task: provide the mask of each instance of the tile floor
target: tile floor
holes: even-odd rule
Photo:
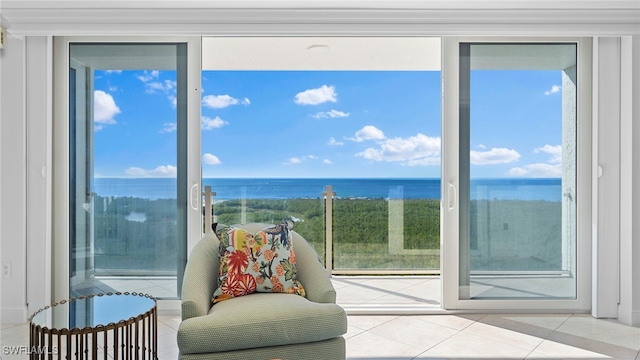
[[[338,303],[349,311],[346,354],[349,360],[469,359],[613,359],[640,360],[640,328],[627,326],[615,320],[596,319],[584,314],[447,314],[439,310],[440,284],[438,277],[375,278],[371,277],[335,277],[333,282],[338,294]],[[177,359],[176,332],[180,322],[180,316],[159,316],[159,359]],[[25,359],[26,355],[6,355],[4,346],[28,346],[28,324],[2,324],[0,342],[2,347],[1,360]],[[423,310],[429,315],[365,315],[390,305],[396,310]],[[162,281],[154,284],[136,283],[150,288],[166,286]],[[110,283],[122,291],[134,291],[122,288],[116,283]],[[119,284],[129,288],[135,283]]]
[[[401,316],[379,315],[350,315],[348,331],[345,337],[347,341],[347,359],[354,360],[465,359],[613,359],[640,360],[640,328],[629,327],[614,320],[597,320],[588,315],[546,314],[466,314],[462,315],[411,315]],[[177,359],[176,333],[180,320],[180,316],[159,316],[159,359]],[[2,360],[26,359],[26,355],[5,355],[5,347],[28,345],[28,324],[2,324],[0,342],[3,348]]]

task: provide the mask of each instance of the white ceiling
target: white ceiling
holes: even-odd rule
[[[202,41],[202,65],[204,70],[441,70],[441,53],[440,38],[420,37],[362,37],[358,38],[346,37],[204,37]]]

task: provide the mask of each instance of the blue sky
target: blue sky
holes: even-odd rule
[[[389,71],[204,71],[202,81],[202,171],[204,177],[308,177],[312,178],[354,177],[440,178],[441,118],[440,72]],[[472,177],[559,177],[561,147],[561,71],[473,71],[472,76],[471,145]],[[176,172],[176,73],[168,71],[96,71],[94,97],[94,177],[173,177]]]

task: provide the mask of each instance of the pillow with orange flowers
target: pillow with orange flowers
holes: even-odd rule
[[[217,288],[214,292],[212,300],[214,304],[227,299],[257,292],[290,293],[305,296],[304,288],[296,279],[297,275],[295,254],[293,249],[292,236],[288,222],[267,227],[254,234],[236,226],[226,227],[215,231],[220,243],[220,264]]]

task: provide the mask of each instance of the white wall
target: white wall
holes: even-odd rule
[[[0,50],[1,74],[0,86],[2,87],[0,102],[1,121],[0,142],[0,175],[2,179],[0,186],[2,223],[0,229],[0,254],[2,265],[10,264],[11,268],[10,277],[0,276],[1,298],[1,308],[0,319],[2,323],[21,322],[25,321],[27,316],[26,283],[27,276],[26,271],[26,176],[25,91],[24,87],[25,73],[25,41],[10,35],[4,49]]]
[[[635,187],[632,196],[632,234],[626,239],[632,243],[632,251],[627,254],[626,263],[633,266],[630,272],[633,274],[633,278],[629,284],[623,284],[630,289],[633,298],[631,302],[631,314],[624,313],[621,317],[625,322],[634,326],[640,326],[640,221],[640,141],[634,141],[632,150],[633,156],[633,161],[632,165],[633,175],[629,182]],[[635,126],[633,126],[633,139],[640,139],[640,103],[638,100],[640,97],[640,34],[633,37],[633,58],[632,56],[633,72],[632,99],[636,99],[633,102],[633,116],[632,121]]]
[[[27,218],[26,222],[27,272],[28,279],[27,290],[28,309],[30,314],[47,305],[52,304],[51,291],[52,278],[51,263],[51,229],[51,187],[49,182],[51,171],[50,163],[51,149],[50,137],[51,127],[52,106],[49,91],[52,82],[51,43],[51,38],[42,36],[31,36],[26,38],[26,94],[29,105],[26,110],[26,132],[27,146],[26,187]]]
[[[620,143],[621,110],[620,106],[621,80],[620,57],[620,39],[616,37],[602,37],[594,39],[594,49],[596,53],[594,60],[594,103],[593,119],[595,135],[593,143],[594,159],[602,173],[594,178],[594,186],[593,201],[594,207],[592,243],[593,258],[592,299],[592,313],[595,317],[606,318],[617,318],[619,293],[619,275],[618,266],[611,266],[617,263],[620,247]]]
[[[620,226],[620,302],[618,308],[618,318],[625,323],[640,327],[640,185],[640,140],[640,109],[640,104],[638,100],[640,95],[640,36],[622,38],[622,61],[621,66],[623,73],[628,76],[622,76],[622,87],[621,102],[623,110],[621,117],[620,145],[621,149],[621,169]]]
[[[598,178],[597,197],[593,251],[594,255],[593,294],[592,315],[603,318],[616,318],[627,324],[640,327],[640,251],[640,190],[638,186],[640,179],[640,142],[633,139],[640,139],[640,104],[637,100],[640,93],[640,36],[598,38],[598,69],[596,78],[597,100],[597,116],[594,120],[599,130],[595,138],[597,162],[603,167],[602,176]]]

